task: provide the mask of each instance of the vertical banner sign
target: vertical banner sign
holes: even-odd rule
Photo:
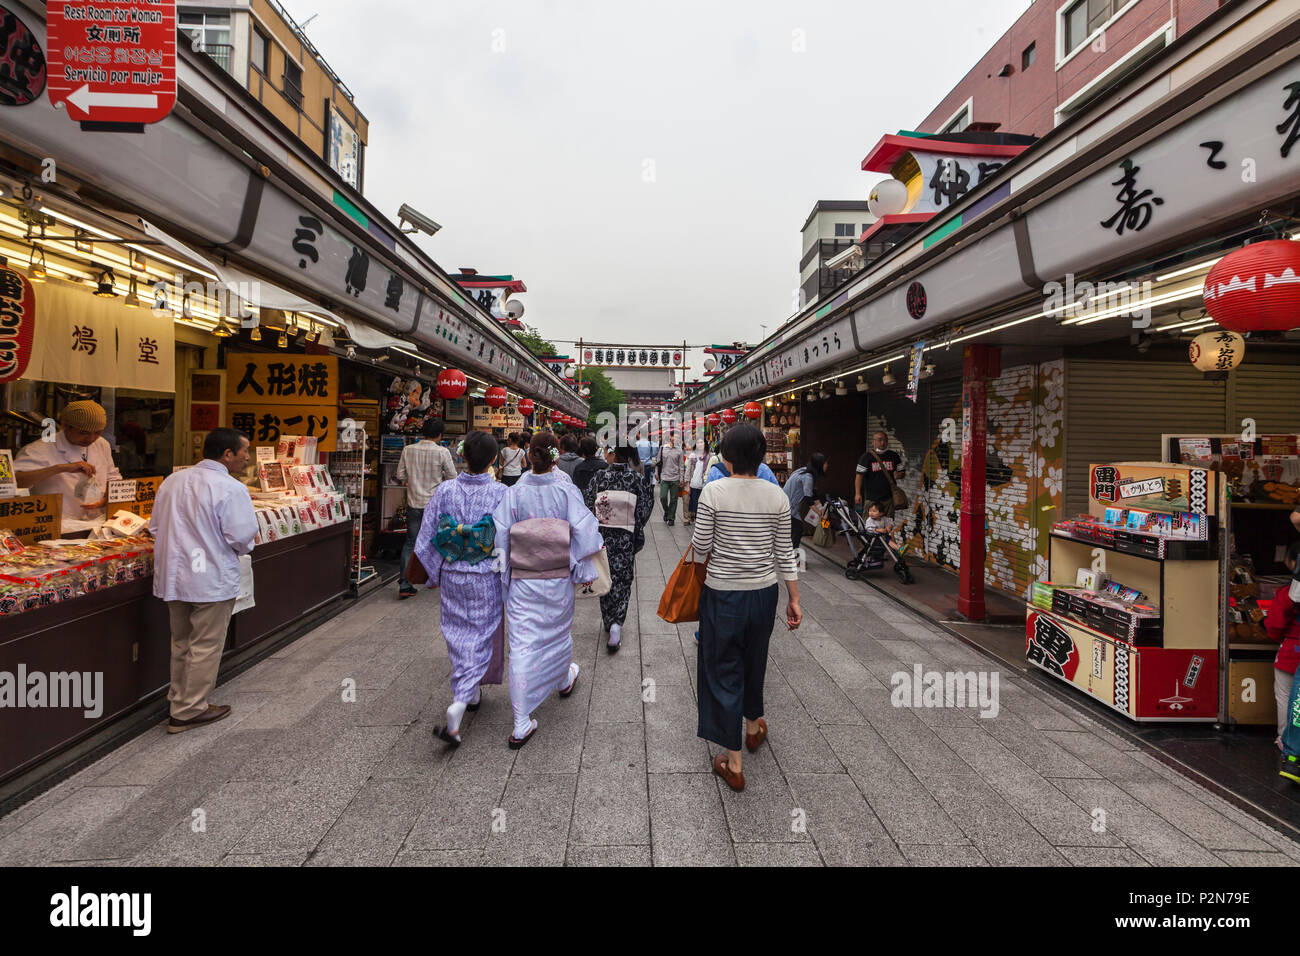
[[[22,376],[26,370],[31,356],[34,326],[36,315],[33,289],[26,277],[11,269],[0,267],[0,383],[10,382]]]
[[[921,373],[925,342],[921,341],[912,347],[909,361],[908,396],[914,404],[918,401],[919,382]]]
[[[177,20],[175,0],[49,0],[46,9],[47,28],[48,92],[52,106],[63,106],[71,119],[85,123],[139,126],[159,121],[168,115],[176,102],[176,56]]]

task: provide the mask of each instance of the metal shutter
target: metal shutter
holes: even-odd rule
[[[1225,431],[1230,434],[1236,433],[1242,428],[1241,421],[1247,417],[1255,420],[1257,434],[1292,434],[1300,432],[1300,367],[1276,365],[1243,365],[1231,373],[1228,382],[1229,416]]]
[[[1120,461],[1157,461],[1161,458],[1160,436],[1165,433],[1217,434],[1225,430],[1228,419],[1226,382],[1207,381],[1190,363],[1164,363],[1069,360],[1066,364],[1065,401],[1065,486],[1063,496],[1066,517],[1087,511],[1088,504],[1088,469],[1090,464]]]

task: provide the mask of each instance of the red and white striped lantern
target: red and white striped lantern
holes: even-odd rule
[[[504,406],[507,402],[508,398],[506,388],[499,386],[493,386],[486,389],[484,396],[484,400],[487,405],[492,408],[498,408]]]
[[[1223,257],[1209,272],[1204,283],[1203,297],[1206,309],[1220,326],[1232,332],[1284,331],[1300,327],[1300,242],[1285,240],[1267,240],[1250,244]]]

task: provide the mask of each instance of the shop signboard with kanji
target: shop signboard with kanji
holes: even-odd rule
[[[108,482],[107,495],[108,514],[112,515],[123,509],[144,518],[150,517],[157,491],[166,476],[155,476],[146,478],[113,480]]]
[[[64,107],[71,119],[84,123],[140,125],[158,122],[171,112],[177,97],[176,72],[177,18],[175,0],[90,0],[86,2],[50,1],[46,8],[47,33],[48,91],[51,104]]]
[[[334,451],[336,442],[338,394],[338,359],[333,356],[306,355],[302,356],[265,353],[228,353],[226,375],[227,414],[232,426],[248,434],[253,445],[274,444],[282,435],[305,435],[317,438],[319,451]]]
[[[57,539],[61,536],[61,520],[62,494],[33,495],[0,499],[0,529],[12,532],[24,545],[32,545],[41,541]]]

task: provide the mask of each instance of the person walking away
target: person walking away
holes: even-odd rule
[[[504,604],[496,565],[490,560],[495,549],[495,528],[492,515],[509,489],[491,476],[490,467],[499,452],[497,440],[487,432],[473,431],[465,439],[459,452],[466,462],[466,471],[437,487],[426,508],[431,520],[424,522],[414,553],[429,575],[428,586],[440,588],[440,625],[452,667],[450,678],[453,700],[446,712],[446,725],[435,728],[434,735],[455,747],[462,743],[461,726],[465,711],[480,708],[483,684],[501,684],[504,672]]]
[[[647,427],[646,433],[635,443],[638,458],[643,466],[646,477],[652,482],[654,481],[654,469],[658,462],[659,445],[651,440],[650,434]]]
[[[591,478],[583,497],[599,523],[610,566],[611,590],[600,598],[603,631],[610,633],[606,648],[614,654],[619,648],[635,571],[636,537],[643,528],[653,509],[653,494],[641,470],[630,463],[636,461],[635,448],[623,446],[615,449],[616,462]]]
[[[95,401],[68,402],[60,414],[61,427],[51,442],[40,439],[21,448],[13,463],[16,483],[19,488],[28,488],[33,495],[58,494],[62,496],[62,516],[64,520],[93,520],[103,516],[107,502],[108,482],[123,477],[113,460],[111,446],[102,436],[107,426],[107,411]]]
[[[596,438],[588,436],[579,443],[579,451],[582,456],[582,460],[575,469],[572,477],[576,487],[581,491],[585,490],[592,477],[598,472],[607,467],[607,463],[603,456],[598,454]]]
[[[493,514],[509,634],[509,687],[515,726],[507,744],[514,750],[524,746],[539,727],[532,713],[554,689],[566,698],[573,692],[580,669],[573,659],[572,626],[575,602],[574,585],[593,582],[598,575],[592,560],[604,545],[597,522],[570,478],[553,466],[559,452],[553,434],[539,431],[529,444],[530,470],[509,490]]]
[[[700,600],[700,636],[697,652],[698,736],[726,748],[713,758],[713,770],[736,792],[745,786],[740,749],[743,717],[746,747],[753,753],[766,739],[768,730],[763,714],[763,691],[769,642],[777,608],[779,579],[785,580],[788,593],[786,622],[793,631],[801,622],[796,556],[790,545],[790,511],[787,497],[755,474],[767,448],[761,431],[750,424],[732,428],[722,442],[722,456],[731,476],[707,484],[701,494],[691,540],[698,560],[708,559],[707,573]]]
[[[893,495],[894,484],[904,475],[904,465],[900,455],[888,447],[889,443],[887,433],[881,429],[874,434],[871,448],[861,456],[856,467],[855,482],[855,506],[862,512],[866,502],[877,501],[886,517],[893,517],[895,509]]]
[[[525,428],[520,434],[519,448],[522,453],[521,466],[521,474],[530,470],[528,452],[534,432],[533,429]]]
[[[675,437],[669,435],[661,451],[659,497],[664,516],[665,523],[670,526],[674,525],[677,511],[679,491],[681,485],[684,467],[683,450],[678,447]]]
[[[799,549],[804,530],[804,514],[811,501],[818,500],[825,503],[825,495],[817,492],[815,485],[826,476],[827,458],[822,452],[811,454],[808,464],[797,469],[789,476],[783,489],[789,502],[791,511],[791,532],[792,548]]]
[[[699,496],[704,484],[708,458],[703,440],[698,440],[694,450],[687,458],[685,470],[690,490],[687,509],[683,521],[684,525],[690,525],[697,508]]]
[[[705,486],[713,481],[730,476],[730,471],[720,452],[721,443],[715,449],[715,455],[710,460],[710,465],[704,481]],[[775,474],[765,462],[760,462],[756,472],[756,477],[774,484],[780,489],[781,485]]]
[[[203,461],[166,477],[157,492],[148,527],[155,540],[153,594],[168,605],[171,636],[171,679],[168,694],[169,710],[168,733],[178,733],[228,717],[231,706],[210,704],[208,697],[215,686],[233,608],[240,589],[239,556],[252,553],[259,526],[248,489],[234,476],[242,474],[249,464],[249,439],[231,428],[217,428],[208,433],[203,445]]]
[[[450,450],[438,443],[445,427],[440,419],[426,419],[421,430],[422,439],[403,448],[395,476],[397,482],[406,484],[407,534],[400,555],[399,584],[399,599],[413,597],[418,592],[405,576],[405,571],[420,535],[424,511],[437,486],[444,481],[456,479],[457,471]]]
[[[512,431],[507,437],[507,445],[499,452],[499,465],[501,476],[501,482],[508,487],[513,485],[519,478],[527,454],[520,446],[520,434]]]
[[[568,431],[559,439],[560,454],[555,465],[572,478],[576,468],[583,458],[578,454],[579,444],[577,437],[573,432]]]

